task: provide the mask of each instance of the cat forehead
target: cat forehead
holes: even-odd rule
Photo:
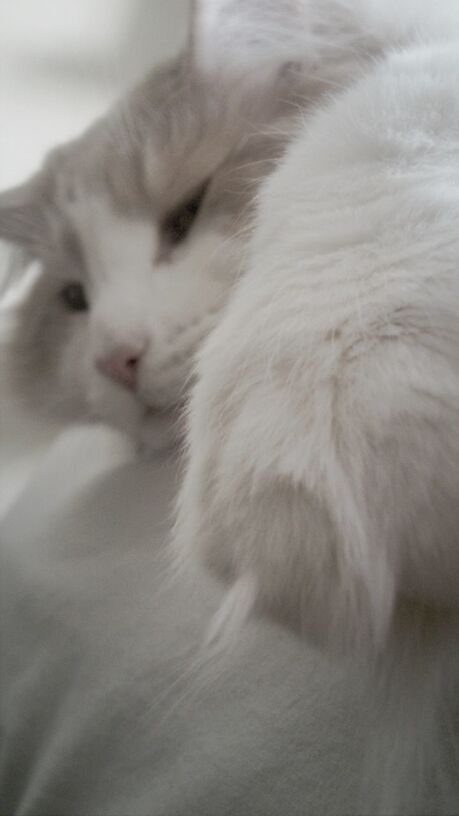
[[[155,225],[141,217],[125,215],[114,209],[109,199],[105,196],[75,192],[49,226],[52,236],[49,255],[45,264],[50,271],[58,277],[81,279],[94,283],[103,284],[131,278],[137,280],[146,272],[151,270],[158,243]]]
[[[252,199],[260,179],[269,171],[271,160],[278,155],[284,138],[266,134],[266,125],[280,112],[274,107],[264,107],[265,120],[256,107],[241,103],[239,86],[235,86],[232,93],[224,94],[207,82],[186,73],[183,58],[155,71],[108,114],[77,139],[53,151],[48,158],[42,172],[39,203],[43,204],[45,252],[61,260],[63,254],[74,269],[97,268],[93,260],[101,252],[104,258],[110,252],[123,256],[125,246],[134,244],[137,236],[139,247],[148,245],[153,257],[155,236],[169,213],[182,204],[205,182],[210,181],[200,216],[200,228],[217,224],[225,233],[232,229],[231,222],[241,216]],[[122,240],[123,248],[115,249]]]
[[[89,267],[110,270],[118,268],[142,268],[147,260],[152,265],[155,240],[155,230],[150,221],[137,217],[123,215],[114,210],[107,198],[93,196],[75,200],[68,209],[73,227],[83,246],[83,250]]]
[[[60,205],[71,200],[83,190],[99,192],[104,191],[110,196],[113,206],[123,211],[173,205],[182,194],[191,188],[222,160],[235,139],[235,134],[223,126],[218,109],[223,108],[212,90],[184,74],[180,60],[152,72],[145,81],[124,98],[102,119],[97,122],[85,133],[74,141],[52,151],[45,165],[45,171],[52,197]]]
[[[46,170],[59,205],[74,194],[73,187],[93,191],[106,190],[114,207],[123,212],[148,210],[149,214],[164,213],[229,161],[233,170],[238,160],[246,162],[246,154],[257,150],[260,158],[271,149],[266,138],[257,139],[257,134],[265,132],[270,123],[279,118],[283,104],[288,105],[288,98],[280,102],[275,93],[266,96],[253,94],[237,82],[225,91],[195,73],[182,56],[163,67],[155,69],[145,80],[81,137],[52,153],[47,162]]]

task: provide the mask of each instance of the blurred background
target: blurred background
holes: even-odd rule
[[[176,53],[186,37],[190,0],[0,0],[0,190],[19,182],[36,167],[49,148],[76,135],[97,116],[101,114],[118,95],[137,80],[152,65]]]

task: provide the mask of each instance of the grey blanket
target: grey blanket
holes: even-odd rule
[[[220,591],[204,576],[171,580],[164,553],[178,472],[174,460],[131,461],[120,442],[114,442],[109,434],[97,430],[73,432],[57,443],[38,469],[35,478],[8,513],[0,527],[1,613],[1,724],[0,811],[3,816],[295,816],[354,813],[361,753],[361,728],[358,685],[288,635],[261,624],[250,626],[227,656],[204,661],[200,645],[210,615],[218,604]]]

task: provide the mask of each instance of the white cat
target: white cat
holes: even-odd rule
[[[280,165],[261,189],[247,267],[222,320],[201,349],[189,414],[187,463],[174,544],[180,558],[198,560],[232,588],[218,622],[223,630],[241,617],[240,608],[273,618],[328,653],[360,659],[373,680],[369,691],[382,708],[371,751],[372,773],[382,780],[378,813],[433,813],[425,798],[425,784],[433,781],[442,790],[437,812],[459,813],[457,744],[450,741],[459,676],[459,87],[459,4],[442,2],[442,20],[432,24],[432,8],[422,1],[400,4],[396,25],[418,28],[417,43],[388,57],[313,118],[303,123]],[[240,5],[238,25],[253,25]]]
[[[234,587],[230,603],[267,614],[325,650],[366,659],[388,691],[374,744],[374,763],[384,788],[379,805],[382,813],[427,811],[420,785],[410,790],[406,772],[417,753],[433,766],[427,750],[437,727],[439,702],[449,717],[456,676],[459,488],[457,337],[458,190],[458,4],[448,0],[435,7],[426,0],[204,0],[198,3],[191,45],[178,61],[160,70],[79,140],[55,152],[35,179],[0,198],[0,235],[24,248],[37,267],[29,295],[20,307],[6,362],[13,385],[36,409],[102,417],[140,436],[148,435],[149,417],[181,404],[196,350],[215,324],[221,322],[202,350],[190,410],[188,463],[175,544],[183,557],[194,557]],[[368,70],[374,57],[399,44],[410,48],[381,64],[351,90],[307,122],[303,114]],[[255,231],[245,258],[253,198],[259,184],[296,130],[298,136],[259,197]],[[458,799],[448,799],[443,812],[456,812]],[[233,297],[223,306],[243,271]]]
[[[394,14],[383,16],[367,0],[329,0],[222,2],[206,0],[195,4],[190,44],[178,59],[158,69],[83,136],[53,152],[37,175],[19,188],[0,195],[0,236],[23,247],[35,262],[26,297],[15,312],[16,325],[2,358],[2,377],[34,412],[57,413],[72,419],[94,417],[107,420],[148,442],[153,425],[183,402],[198,346],[214,325],[234,283],[241,271],[256,190],[295,130],[298,111],[306,112],[328,93],[342,87],[390,44],[413,37],[413,26],[394,25]]]

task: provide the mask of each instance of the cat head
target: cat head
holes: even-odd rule
[[[289,134],[305,91],[304,77],[311,73],[297,57],[296,30],[307,25],[306,4],[265,0],[203,0],[194,4],[192,28],[187,48],[176,60],[160,67],[81,137],[53,151],[37,174],[21,186],[0,195],[0,237],[22,249],[31,263],[26,294],[16,306],[16,324],[8,345],[8,371],[15,389],[35,409],[79,419],[97,416],[137,435],[142,435],[152,419],[180,405],[190,382],[195,352],[216,321],[241,270],[254,197],[261,179],[269,172]],[[289,8],[289,26],[279,26],[284,5]],[[312,99],[318,88],[308,80],[307,92]]]

